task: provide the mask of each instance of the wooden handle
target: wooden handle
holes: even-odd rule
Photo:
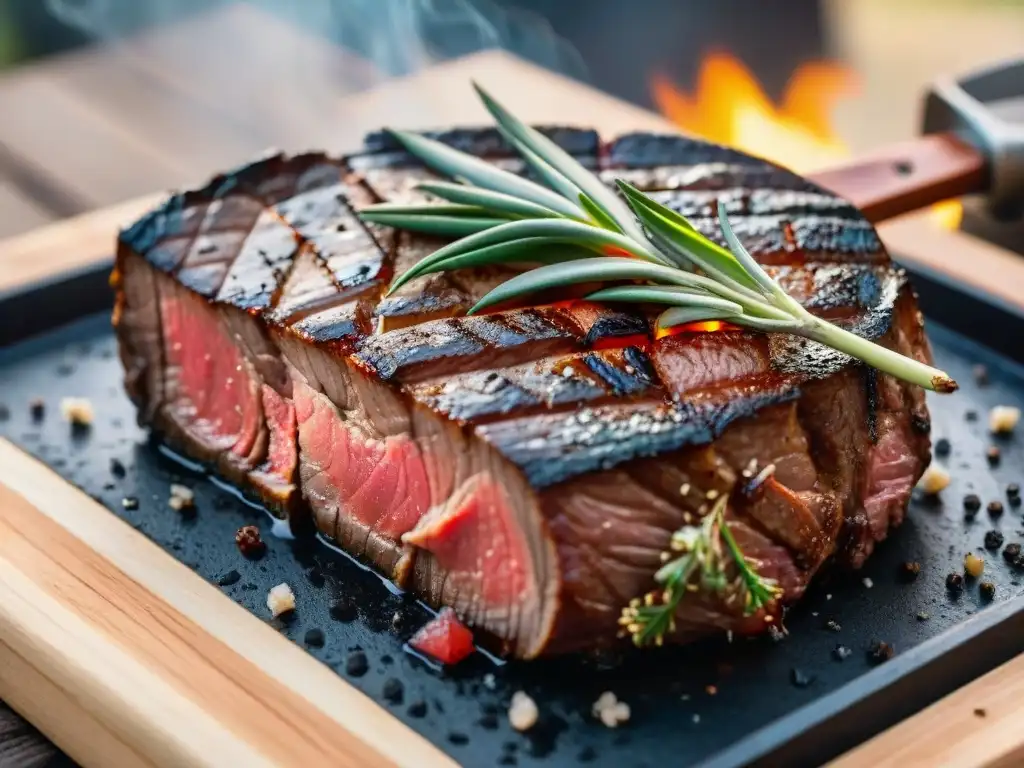
[[[908,142],[894,145],[845,165],[813,174],[811,180],[856,205],[871,222],[880,222],[949,199],[984,191],[988,180],[986,160],[980,152],[951,134],[933,134]]]

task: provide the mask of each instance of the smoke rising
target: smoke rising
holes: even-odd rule
[[[145,93],[146,106],[130,103],[130,97],[118,102],[112,118],[136,123],[157,120],[156,113],[166,114],[174,125],[157,124],[157,131],[176,133],[175,160],[199,173],[209,172],[211,164],[240,161],[270,147],[298,150],[314,147],[339,152],[357,147],[364,131],[381,127],[355,124],[347,110],[353,96],[391,78],[411,74],[444,60],[484,50],[502,49],[569,77],[587,79],[579,53],[557,35],[543,17],[489,0],[254,0],[244,3],[221,0],[44,0],[51,15],[108,46],[108,55],[118,57],[119,78],[138,73],[141,79],[160,86]],[[440,92],[418,92],[375,113],[411,127],[436,127]],[[236,134],[216,147],[216,131],[192,124],[187,111],[198,102],[217,115],[220,128],[230,123]],[[154,110],[152,102],[166,91],[166,100]]]
[[[411,73],[438,61],[487,49],[504,49],[556,72],[582,79],[586,74],[582,59],[572,46],[558,36],[542,16],[513,6],[505,7],[490,0],[305,0],[296,3],[285,0],[252,0],[248,4],[326,38],[371,62],[381,74],[393,76]],[[226,6],[226,0],[44,0],[50,13],[63,22],[99,40],[117,40],[140,30],[176,21],[191,13]]]

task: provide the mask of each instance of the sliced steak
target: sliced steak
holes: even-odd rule
[[[648,310],[571,300],[466,316],[471,304],[510,273],[501,268],[420,277],[385,299],[389,283],[441,241],[360,223],[355,213],[372,202],[422,199],[414,184],[434,176],[384,134],[374,134],[360,155],[340,160],[317,154],[267,157],[217,178],[200,190],[179,194],[121,234],[115,278],[118,294],[115,316],[128,393],[138,405],[140,422],[154,426],[176,449],[207,463],[298,526],[308,519],[325,535],[435,605],[450,605],[468,622],[495,635],[522,658],[622,643],[617,623],[622,606],[648,590],[674,530],[698,522],[718,495],[728,494],[727,521],[746,557],[783,587],[785,602],[798,599],[815,573],[831,558],[857,566],[902,518],[910,491],[928,461],[928,416],[921,390],[854,363],[844,355],[805,340],[727,327],[655,337]],[[557,142],[607,179],[627,177],[717,239],[712,203],[722,200],[744,245],[810,310],[923,361],[930,355],[911,287],[889,261],[873,229],[849,204],[785,170],[728,149],[681,137],[630,135],[602,146],[592,131],[544,129]],[[673,642],[715,631],[762,632],[766,615],[745,616],[738,602],[697,595],[682,602]],[[520,174],[527,171],[495,130],[460,129],[435,136]]]

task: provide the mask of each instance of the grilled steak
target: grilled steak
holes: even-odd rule
[[[521,658],[614,644],[621,607],[649,589],[672,532],[707,512],[709,494],[731,494],[726,517],[742,550],[794,601],[827,559],[858,565],[903,517],[908,495],[929,459],[928,416],[922,392],[809,341],[724,327],[655,338],[646,312],[563,300],[467,318],[467,308],[509,273],[497,268],[424,276],[382,299],[390,281],[440,244],[429,238],[360,224],[355,212],[374,201],[413,201],[415,183],[432,174],[383,135],[372,135],[361,154],[338,159],[319,154],[269,156],[172,198],[121,234],[115,276],[118,298],[114,316],[129,391],[141,419],[183,453],[207,463],[297,525],[311,520],[320,532],[436,606],[450,605],[468,622],[501,638]],[[781,168],[722,147],[680,137],[629,135],[603,145],[592,131],[556,128],[545,133],[609,181],[622,176],[686,216],[708,237],[720,238],[711,206],[726,204],[737,235],[798,300],[815,312],[923,361],[930,355],[911,287],[890,262],[873,229],[851,205]],[[696,596],[683,602],[673,642],[724,629],[753,632],[765,629],[765,616],[744,617],[739,607]],[[434,137],[518,172],[527,172],[495,130],[453,130]]]

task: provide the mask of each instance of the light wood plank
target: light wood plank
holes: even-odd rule
[[[7,180],[0,178],[0,238],[12,237],[37,228],[52,221],[53,217],[46,211],[23,195],[20,190]]]
[[[21,235],[0,241],[0,291],[25,285],[53,276],[94,265],[112,257],[119,228],[132,222],[163,199],[165,194],[160,193],[132,199],[125,203],[54,223]]]
[[[96,205],[106,205],[168,185],[175,185],[193,177],[196,172],[179,159],[121,124],[116,116],[94,110],[81,96],[63,86],[45,71],[32,68],[6,77],[0,85],[0,101],[3,105],[3,118],[0,122],[0,142],[10,151],[47,170],[48,175],[75,196]]]
[[[60,477],[6,441],[0,443],[0,636],[0,694],[84,766],[108,766],[111,747],[138,758],[139,763],[163,766],[358,766],[373,765],[452,766],[450,759],[289,640],[252,615]],[[95,726],[84,731],[78,720],[54,714],[69,708],[93,718]],[[52,684],[36,687],[41,676]]]
[[[1021,655],[946,697],[829,764],[830,768],[890,767],[895,768],[1007,768],[1024,765],[1024,727],[1021,723],[1021,702],[1024,698],[1024,655]]]
[[[371,63],[328,41],[335,19],[326,3],[321,8],[297,7],[292,11],[283,3],[275,14],[264,12],[248,3],[235,3],[125,42],[116,49],[120,57],[168,89],[188,97],[225,121],[238,127],[261,149],[271,145],[289,147],[309,145],[312,128],[330,129],[339,127],[331,124],[333,106],[346,96],[381,82],[382,77]],[[322,26],[314,33],[293,23],[292,13],[306,16],[309,23],[318,10]]]
[[[326,131],[327,107],[377,78],[370,65],[319,37],[247,4],[237,4],[219,8],[123,41],[102,43],[36,63],[0,78],[0,100],[4,114],[0,126],[0,144],[46,171],[70,192],[95,206],[108,205],[157,189],[193,184],[214,171],[234,164],[273,145],[305,145],[313,133]]]

